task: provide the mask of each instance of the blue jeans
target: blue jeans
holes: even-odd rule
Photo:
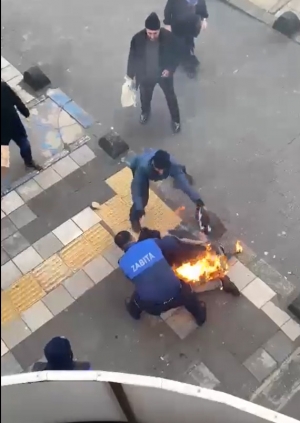
[[[30,165],[33,163],[31,147],[29,142],[28,138],[23,136],[19,137],[20,136],[14,136],[16,137],[12,138],[15,143],[17,144],[20,149],[20,154],[24,161],[26,165]]]

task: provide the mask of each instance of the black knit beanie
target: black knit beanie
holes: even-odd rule
[[[156,169],[165,170],[169,170],[171,165],[170,154],[163,150],[158,150],[154,155],[152,160],[153,162],[153,164]]]
[[[145,28],[149,30],[156,31],[158,31],[160,28],[160,21],[158,15],[154,12],[152,12],[147,18],[145,22]]]

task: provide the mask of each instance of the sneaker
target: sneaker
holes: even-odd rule
[[[147,123],[147,122],[149,119],[150,113],[141,113],[140,118],[140,122],[142,125]]]
[[[44,168],[42,166],[38,164],[34,161],[33,161],[29,163],[25,163],[26,168],[33,169],[39,171],[40,171]]]
[[[175,134],[179,133],[181,129],[181,127],[180,123],[176,122],[173,121],[172,124],[172,129],[174,133]]]

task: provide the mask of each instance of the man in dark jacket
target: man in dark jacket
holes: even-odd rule
[[[174,182],[178,188],[188,195],[191,200],[195,203],[198,209],[203,208],[203,215],[207,215],[204,208],[204,204],[199,194],[190,184],[188,179],[191,176],[187,175],[185,167],[177,163],[166,151],[149,149],[144,152],[143,154],[135,156],[129,164],[133,174],[133,180],[131,185],[131,189],[133,204],[130,211],[130,220],[134,231],[139,232],[141,228],[140,223],[141,218],[145,215],[145,208],[149,199],[149,193],[150,181],[160,181],[170,177],[174,178]]]
[[[194,77],[198,66],[199,62],[194,53],[195,44],[194,39],[199,35],[201,28],[206,29],[208,14],[205,0],[168,0],[165,8],[164,15],[165,16],[164,23],[181,41],[182,51],[182,63],[189,77]]]
[[[26,166],[34,169],[41,170],[41,167],[35,163],[32,157],[31,147],[28,138],[26,131],[17,112],[17,109],[25,118],[29,118],[30,113],[28,109],[17,94],[12,89],[6,82],[1,82],[1,145],[8,145],[12,139],[17,144],[20,149],[20,153]]]
[[[57,371],[80,370],[90,370],[90,362],[81,362],[74,360],[73,353],[70,342],[67,338],[58,336],[51,339],[46,345],[44,349],[44,354],[47,362],[37,362],[33,365],[32,370],[33,372],[40,371],[53,370]]]
[[[165,95],[170,112],[172,121],[172,126],[174,133],[180,132],[180,117],[178,104],[174,89],[173,75],[179,63],[178,52],[178,47],[176,37],[164,28],[160,29],[160,21],[156,13],[151,13],[145,21],[145,29],[137,33],[131,40],[130,50],[128,62],[127,75],[131,80],[135,80],[136,88],[140,87],[140,95],[142,112],[140,118],[140,122],[144,125],[148,120],[150,115],[152,95],[155,87],[158,83]]]
[[[125,276],[135,285],[135,290],[131,298],[126,304],[129,314],[135,319],[139,319],[143,311],[149,314],[158,316],[162,313],[174,308],[184,306],[193,316],[200,327],[206,321],[206,308],[204,303],[199,301],[189,285],[179,280],[165,259],[159,245],[160,239],[147,239],[136,243],[129,231],[120,231],[115,238],[115,244],[125,252],[119,261],[119,265]]]

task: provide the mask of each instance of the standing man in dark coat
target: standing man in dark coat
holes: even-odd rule
[[[140,87],[140,93],[142,113],[140,119],[141,124],[145,124],[149,119],[151,108],[151,102],[155,85],[159,84],[165,95],[172,119],[172,128],[175,134],[180,131],[180,117],[178,104],[174,89],[173,75],[179,63],[177,41],[175,36],[164,28],[160,28],[160,21],[156,13],[151,13],[145,21],[145,28],[134,36],[131,41],[127,72],[127,76],[136,83],[136,88]]]
[[[31,148],[25,128],[18,114],[17,110],[27,119],[30,115],[29,109],[25,105],[20,98],[6,82],[1,82],[1,145],[8,145],[12,139],[17,144],[20,149],[20,153],[25,163],[26,167],[38,170],[41,170],[41,167],[35,163],[32,157],[32,153]]]
[[[165,18],[163,23],[181,40],[182,52],[182,64],[186,71],[189,77],[194,77],[199,63],[198,59],[194,54],[194,50],[195,46],[194,39],[198,37],[201,29],[206,29],[208,14],[205,0],[167,0],[164,13]]]

